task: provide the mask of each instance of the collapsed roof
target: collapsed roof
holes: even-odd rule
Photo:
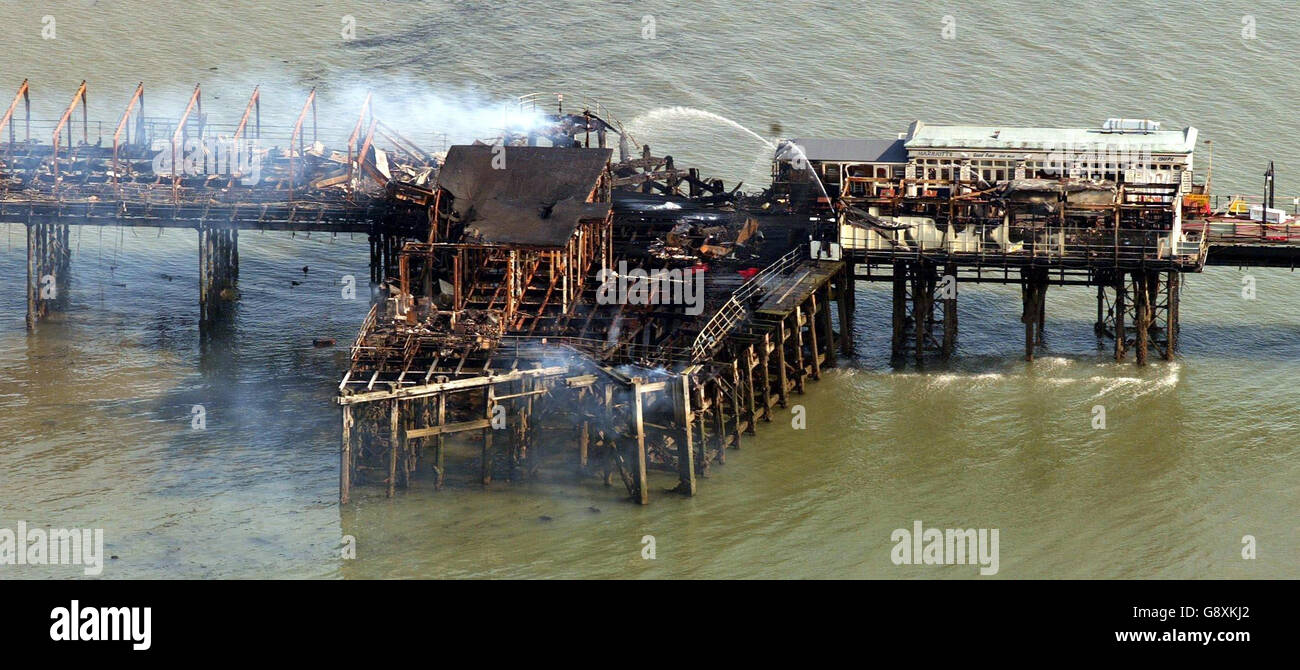
[[[604,220],[610,209],[610,203],[587,202],[612,154],[612,149],[471,145],[452,146],[438,176],[438,184],[453,196],[453,217],[465,225],[462,242],[551,247],[565,246],[582,220]]]

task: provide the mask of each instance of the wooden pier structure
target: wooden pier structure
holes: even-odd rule
[[[144,116],[144,84],[137,87],[116,122],[92,141],[84,81],[56,122],[31,119],[29,83],[23,81],[0,123],[0,221],[27,228],[27,326],[68,304],[71,225],[177,227],[199,234],[199,328],[218,322],[238,283],[241,230],[367,234],[372,282],[381,289],[355,340],[336,398],[342,417],[339,494],[345,504],[363,484],[392,496],[424,475],[438,488],[464,474],[478,485],[556,475],[600,478],[645,505],[656,470],[675,474],[674,492],[694,496],[710,469],[852,352],[857,283],[887,283],[893,309],[878,318],[899,364],[958,355],[960,292],[985,283],[1020,285],[1025,358],[1032,361],[1044,338],[1048,287],[1082,286],[1096,292],[1096,335],[1113,340],[1116,360],[1173,359],[1179,339],[1179,302],[1184,276],[1214,264],[1292,268],[1300,258],[1300,228],[1187,210],[1187,181],[1031,175],[1022,160],[1013,171],[973,168],[964,160],[904,165],[903,140],[884,142],[874,164],[777,153],[771,189],[748,195],[638,144],[600,103],[579,98],[536,94],[518,100],[533,122],[504,130],[494,142],[458,145],[436,156],[374,116],[368,95],[336,151],[322,142],[313,90],[291,126],[263,129],[257,88],[235,124],[210,123],[196,85],[179,120]],[[1190,152],[1177,158],[1191,177]],[[978,141],[999,141],[999,130]]]
[[[89,120],[87,84],[83,81],[57,121],[31,119],[30,86],[25,80],[0,120],[0,178],[0,223],[21,224],[28,230],[27,325],[32,328],[53,309],[63,308],[70,265],[69,225],[173,228],[195,230],[199,238],[199,324],[205,327],[218,318],[238,279],[239,235],[240,230],[367,234],[371,240],[372,279],[378,280],[403,239],[419,238],[427,228],[417,186],[391,177],[400,168],[415,173],[434,169],[431,155],[390,140],[371,110],[368,97],[358,114],[344,151],[328,151],[317,133],[314,90],[308,95],[294,124],[286,128],[262,127],[260,89],[254,89],[236,124],[213,124],[203,112],[201,87],[196,85],[179,120],[144,116],[144,83],[136,88],[107,138],[104,123]],[[377,168],[376,158],[394,157],[387,175]]]

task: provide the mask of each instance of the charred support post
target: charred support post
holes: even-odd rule
[[[215,322],[223,312],[223,305],[234,298],[231,291],[235,286],[238,271],[237,248],[237,232],[233,227],[223,228],[200,224],[198,229],[199,239],[200,288],[199,292],[200,314],[200,327],[206,327]]]
[[[435,439],[435,447],[436,451],[434,465],[434,469],[436,473],[436,487],[439,491],[443,487],[445,476],[445,462],[444,455],[445,443],[444,434],[440,432]],[[437,424],[440,428],[446,425],[446,393],[439,393],[437,396]]]
[[[892,326],[891,357],[895,360],[901,360],[906,354],[906,330],[908,293],[907,288],[908,276],[906,263],[896,260],[893,265]]]
[[[1104,285],[1099,283],[1097,287],[1097,305],[1096,320],[1094,324],[1094,332],[1099,339],[1104,336],[1106,332],[1107,298]]]
[[[725,453],[727,441],[723,411],[724,403],[724,392],[721,384],[715,379],[713,384],[714,392],[712,408],[715,438],[719,463],[725,464]],[[708,464],[708,458],[704,462]]]
[[[395,398],[391,401],[390,410],[390,424],[388,472],[387,483],[387,497],[392,498],[395,494],[397,471],[397,463],[400,456],[401,448],[402,432],[400,422],[400,401]]]
[[[761,344],[762,396],[763,418],[765,422],[771,422],[771,406],[772,404],[770,383],[771,379],[770,370],[770,360],[771,340],[770,333],[765,333]]]
[[[934,316],[934,298],[935,284],[933,266],[922,263],[911,264],[912,292],[912,303],[913,307],[911,318],[913,328],[915,361],[918,365],[924,362],[924,354],[932,335]]]
[[[483,486],[490,485],[492,478],[493,438],[492,434],[494,429],[492,424],[496,403],[494,397],[493,387],[489,384],[484,392],[485,419],[488,423],[483,429],[481,455],[480,478]]]
[[[1146,271],[1137,271],[1133,273],[1134,315],[1134,325],[1136,332],[1135,353],[1137,365],[1146,365],[1149,351],[1150,331],[1152,324],[1151,285],[1151,274]]]
[[[803,394],[805,390],[805,377],[807,373],[804,359],[802,327],[803,317],[801,308],[797,307],[791,315],[794,321],[793,334],[793,349],[795,353],[795,389],[799,394]]]
[[[351,405],[343,405],[342,409],[343,413],[340,464],[340,503],[345,504],[349,503],[352,477],[353,463],[352,434],[354,423]]]
[[[1179,307],[1181,275],[1177,270],[1167,271],[1166,289],[1167,293],[1166,300],[1166,308],[1167,312],[1165,360],[1173,361],[1177,345],[1180,326],[1179,315]]]
[[[742,393],[740,368],[738,359],[734,355],[731,364],[731,407],[734,430],[733,434],[734,438],[732,448],[740,450],[742,437],[741,421],[743,412],[741,402]]]
[[[788,408],[788,400],[789,384],[787,372],[786,349],[788,337],[785,322],[781,320],[777,326],[777,341],[775,349],[777,354],[776,368],[777,366],[778,395],[779,403],[782,408]]]
[[[1126,355],[1127,335],[1125,328],[1125,323],[1127,296],[1127,288],[1122,274],[1117,281],[1115,287],[1116,296],[1114,308],[1115,320],[1115,345],[1114,356],[1116,361],[1123,361]]]
[[[818,332],[821,319],[821,314],[817,304],[815,291],[808,299],[808,307],[806,312],[797,314],[800,321],[806,321],[809,335],[809,339],[812,369],[812,379],[817,382],[821,377],[821,357]]]
[[[846,266],[845,270],[840,274],[835,291],[838,304],[839,328],[839,342],[842,354],[847,357],[852,355],[853,349],[853,332],[852,319],[854,279],[851,267]]]
[[[630,428],[635,441],[636,469],[634,473],[634,500],[643,505],[648,504],[649,498],[645,436],[643,409],[642,380],[638,378],[633,380],[632,414],[630,418]]]
[[[70,226],[54,224],[27,224],[27,304],[26,325],[29,330],[34,328],[37,322],[46,317],[51,310],[60,310],[66,305],[69,286],[71,253],[69,242]]]
[[[696,460],[693,466],[699,473],[707,472],[708,456],[708,446],[706,426],[706,395],[704,385],[702,384],[695,388],[695,396],[693,401],[692,410],[696,424],[693,436],[698,448],[693,449],[693,456]]]
[[[585,419],[580,422],[579,428],[579,440],[578,471],[580,475],[587,472],[589,457],[590,433],[590,421]],[[581,394],[579,397],[581,403]]]
[[[941,355],[944,360],[950,359],[955,350],[958,330],[957,299],[957,266],[955,262],[950,262],[945,266],[943,282],[945,292],[942,299],[943,313],[943,339],[941,351]]]
[[[819,306],[818,314],[822,329],[826,366],[832,368],[836,366],[836,342],[833,327],[831,308],[834,304],[832,296],[831,282],[827,282],[822,291],[822,299]]]
[[[692,497],[696,493],[696,482],[693,451],[694,450],[692,425],[694,418],[691,406],[691,374],[681,374],[671,384],[675,423],[680,427],[677,438],[679,481],[676,491]]]
[[[757,408],[754,378],[754,368],[756,364],[756,357],[751,343],[744,349],[743,365],[744,369],[745,397],[747,409],[748,422],[746,432],[751,435],[756,434]]]
[[[1025,327],[1025,361],[1032,361],[1034,357],[1035,346],[1043,343],[1043,331],[1045,320],[1045,297],[1047,286],[1047,275],[1046,270],[1035,268],[1027,268],[1022,271],[1022,298],[1023,302],[1022,321]]]

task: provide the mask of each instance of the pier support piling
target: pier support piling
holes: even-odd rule
[[[943,339],[941,349],[941,357],[945,360],[950,359],[955,350],[958,330],[957,303],[957,287],[956,283],[957,269],[956,263],[950,262],[945,265],[944,276],[944,285],[947,291],[942,298],[943,314]]]
[[[696,494],[696,481],[694,457],[693,428],[692,424],[694,419],[691,404],[691,374],[681,374],[671,385],[675,421],[679,427],[677,438],[677,451],[679,482],[676,491],[692,497]]]
[[[345,405],[341,408],[343,412],[340,465],[340,503],[345,504],[349,503],[353,466],[353,454],[352,437],[354,422],[351,405]]]
[[[1022,319],[1025,329],[1025,361],[1033,361],[1036,346],[1041,345],[1044,339],[1045,313],[1045,297],[1048,284],[1046,270],[1035,268],[1022,269],[1022,298],[1023,304]]]
[[[71,252],[69,243],[70,226],[45,223],[29,223],[27,227],[27,303],[26,326],[30,330],[52,310],[59,311],[66,306],[70,284],[70,272]]]
[[[225,306],[236,298],[234,291],[238,274],[237,230],[232,227],[217,227],[201,223],[198,228],[199,246],[199,282],[200,328],[205,328],[216,322],[225,311]]]

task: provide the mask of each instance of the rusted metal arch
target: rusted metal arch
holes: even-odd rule
[[[301,131],[308,109],[312,110],[313,130],[313,145],[317,140],[317,115],[315,102],[316,98],[316,89],[312,88],[295,123],[289,142],[290,163],[289,186],[289,202],[293,203],[295,184],[295,172],[297,160],[304,150],[303,138]],[[297,152],[294,151],[294,139],[298,142]]]
[[[261,140],[260,107],[260,85],[256,85],[254,89],[232,137],[232,143],[236,146],[247,125],[250,115],[254,116],[256,139]],[[230,179],[227,185],[227,189],[233,187],[235,180],[234,170],[232,170]]]
[[[357,159],[358,164],[368,172],[380,185],[384,185],[388,182],[376,168],[371,168],[365,162],[365,157],[371,148],[378,123],[378,120],[372,117],[371,123]]]
[[[2,118],[0,118],[0,132],[9,125],[9,143],[11,147],[15,142],[15,132],[13,127],[10,123],[19,101],[21,99],[25,102],[26,120],[26,140],[30,142],[31,107],[28,80],[24,79],[12,101]]]
[[[83,144],[88,143],[87,85],[84,79],[61,117],[52,134],[52,152],[54,183],[53,191],[57,196],[59,184],[59,162],[58,155],[59,141],[62,130],[80,102],[83,113]],[[72,138],[70,133],[68,137],[68,148],[70,155],[72,151]]]
[[[354,197],[355,185],[355,161],[361,161],[361,156],[356,154],[357,142],[367,114],[368,113],[374,122],[374,115],[372,105],[372,92],[367,92],[362,104],[356,123],[348,139],[348,195],[350,199]]]
[[[178,141],[182,142],[183,151],[183,134],[186,129],[191,112],[197,107],[198,114],[202,116],[201,91],[200,83],[196,85],[171,140],[171,164],[170,169],[173,180],[173,201],[178,203],[180,177],[178,172],[177,153],[177,145]]]
[[[396,147],[410,156],[426,165],[430,162],[431,156],[415,143],[404,136],[398,131],[380,120],[379,125],[379,132]]]
[[[119,170],[118,160],[120,139],[125,129],[129,118],[138,102],[140,109],[139,119],[142,126],[143,120],[144,94],[143,82],[140,82],[134,92],[115,130],[113,138],[112,177],[112,183],[119,200],[121,196],[118,176]],[[136,135],[137,142],[141,139],[141,132],[142,128],[138,127]]]
[[[254,116],[256,139],[261,139],[260,109],[260,84],[254,88],[249,100],[233,135],[233,139],[238,140],[242,134],[247,125],[250,115]]]

